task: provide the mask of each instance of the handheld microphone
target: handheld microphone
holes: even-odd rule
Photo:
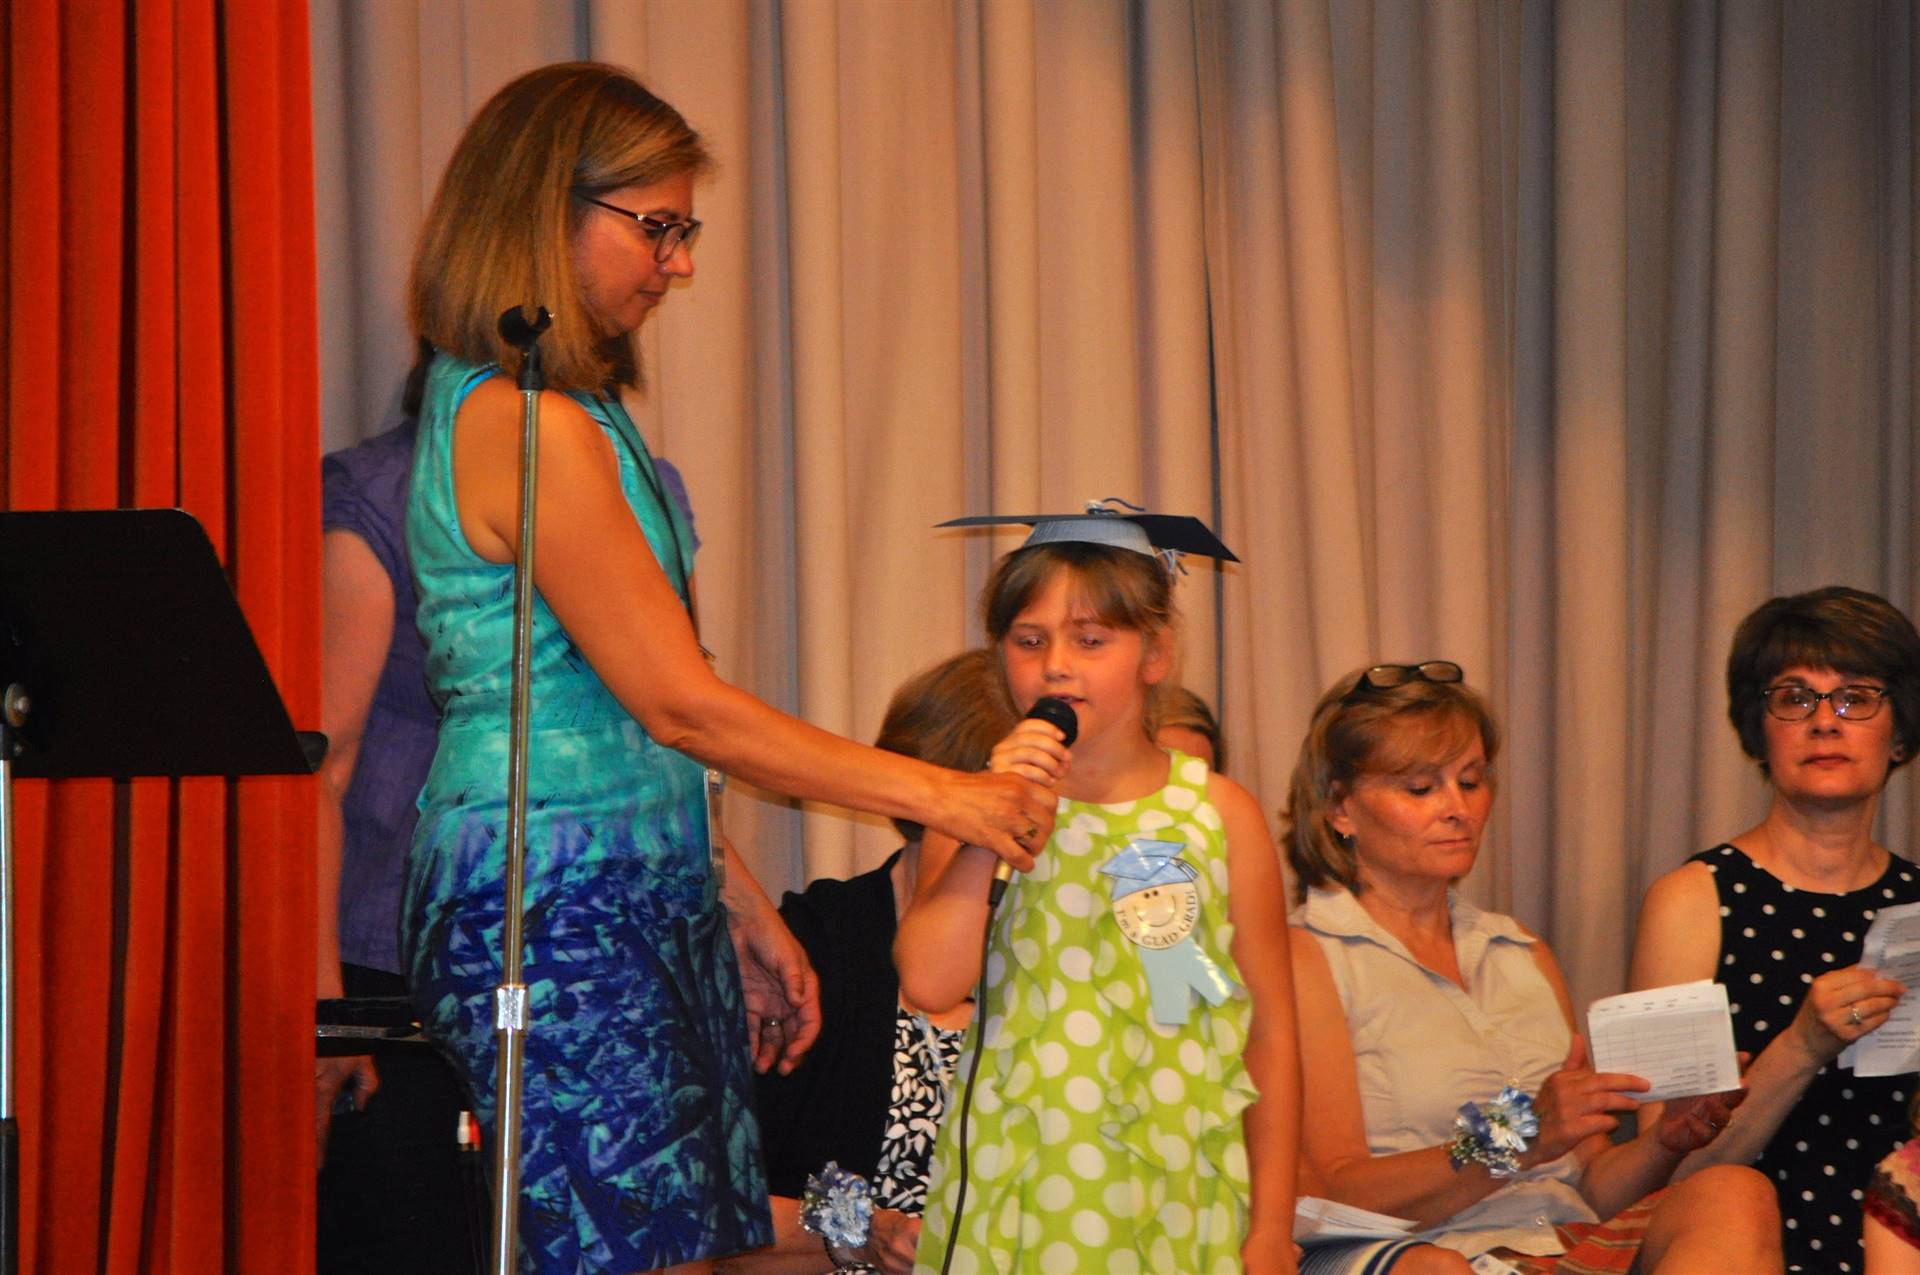
[[[1077,717],[1072,707],[1062,699],[1052,696],[1045,696],[1035,701],[1023,717],[1044,721],[1054,725],[1062,732],[1064,745],[1071,747],[1077,736]],[[989,893],[989,910],[996,908],[1004,894],[1013,872],[1012,866],[1003,859],[996,865]]]

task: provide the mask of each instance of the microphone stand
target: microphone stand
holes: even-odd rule
[[[499,334],[523,353],[517,384],[524,398],[517,550],[514,563],[507,832],[502,950],[502,981],[496,989],[497,1113],[494,1147],[493,1271],[498,1275],[512,1275],[517,1259],[517,1200],[520,1182],[520,1124],[527,1016],[527,989],[523,981],[525,844],[527,805],[526,780],[528,749],[539,394],[544,382],[537,342],[552,320],[544,306],[529,321],[518,305],[501,314]]]

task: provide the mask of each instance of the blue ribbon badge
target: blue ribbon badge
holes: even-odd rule
[[[1112,897],[1111,909],[1124,936],[1135,945],[1147,976],[1154,1022],[1168,1027],[1187,1024],[1194,991],[1216,1006],[1241,990],[1191,938],[1201,913],[1196,869],[1180,858],[1184,843],[1141,837],[1131,841],[1098,870],[1107,878]]]

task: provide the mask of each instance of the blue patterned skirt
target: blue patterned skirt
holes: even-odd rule
[[[772,1230],[752,1092],[740,980],[723,913],[707,888],[703,904],[662,886],[661,876],[632,857],[594,858],[529,884],[525,951],[529,1009],[522,1124],[521,1266],[540,1275],[641,1271],[772,1243]],[[493,1136],[497,1075],[493,1012],[504,888],[469,875],[470,888],[456,900],[438,899],[410,910],[412,993],[429,1035],[461,1068],[489,1139]],[[469,862],[500,834],[470,811],[461,818],[454,856]],[[529,848],[577,840],[578,820],[548,815],[530,818]]]

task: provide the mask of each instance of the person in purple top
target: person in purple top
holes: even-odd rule
[[[400,890],[422,785],[436,744],[437,715],[425,689],[423,645],[414,626],[415,594],[405,552],[402,521],[414,453],[415,427],[410,416],[389,431],[323,459],[323,720],[331,745],[321,772],[317,993],[320,998],[405,996],[399,951]],[[318,1269],[324,1273],[396,1268],[419,1272],[471,1272],[472,1261],[454,1130],[467,1102],[446,1061],[425,1047],[387,1049],[376,1068],[372,1055],[321,1057],[316,1064],[316,1131],[324,1157],[318,1192]]]

